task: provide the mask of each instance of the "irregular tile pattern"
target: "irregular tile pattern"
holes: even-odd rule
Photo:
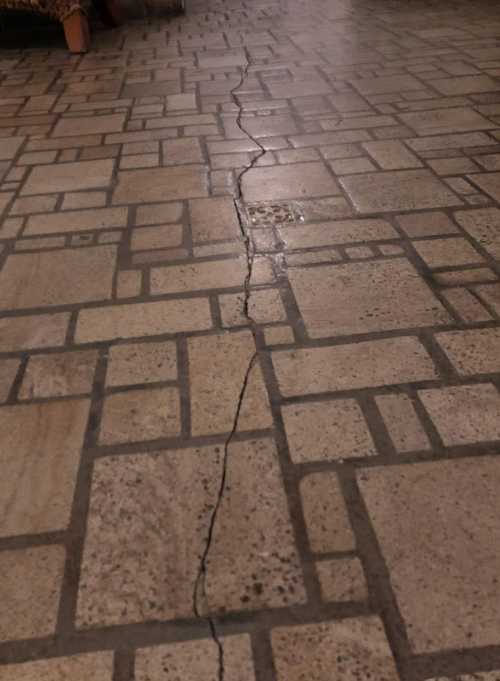
[[[29,22],[1,32],[0,88],[0,681],[500,681],[500,61],[500,5],[490,0],[431,0],[420,2],[381,0],[188,0],[186,17],[167,17],[150,3],[129,0],[127,24],[109,32],[93,21],[91,51],[85,56],[67,54],[60,28]]]

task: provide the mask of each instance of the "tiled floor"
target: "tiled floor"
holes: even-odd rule
[[[0,572],[0,681],[500,681],[500,5],[493,0],[189,0],[185,19],[133,19],[117,32],[94,27],[90,54],[69,57],[58,34],[38,32],[36,47],[4,49],[0,54]]]

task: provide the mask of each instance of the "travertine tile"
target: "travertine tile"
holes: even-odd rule
[[[243,192],[247,201],[254,202],[295,198],[296,199],[320,196],[340,194],[340,190],[328,172],[326,166],[321,163],[305,163],[303,164],[294,164],[287,166],[275,166],[267,168],[253,168],[244,175],[242,186]]]
[[[27,399],[85,394],[91,392],[98,355],[97,351],[91,350],[89,351],[76,351],[53,354],[40,354],[32,356],[29,360],[19,394],[19,399]]]
[[[168,387],[123,392],[107,395],[104,400],[99,439],[100,444],[106,445],[153,440],[162,438],[179,436],[181,431],[180,414],[180,401],[178,389]]]
[[[399,338],[385,339],[318,348],[276,351],[272,353],[272,360],[282,394],[286,396],[301,395],[402,383],[411,383],[436,378],[437,374],[432,361],[424,348],[415,337],[410,336]],[[500,332],[498,336],[500,342]]]
[[[413,651],[417,653],[492,645],[498,645],[499,635],[498,627],[497,570],[499,547],[495,537],[500,507],[496,490],[500,477],[500,461],[494,457],[477,458],[424,463],[367,470],[358,473],[358,481],[383,555],[389,571],[391,582]]]
[[[116,189],[113,194],[113,204],[143,203],[172,200],[186,199],[207,196],[206,175],[203,165],[184,165],[186,166],[135,170],[119,171]]]
[[[7,359],[3,360],[0,360],[0,404],[6,401],[8,397],[19,368],[20,361],[15,359]]]
[[[0,642],[48,636],[55,633],[66,552],[62,546],[43,546],[45,547],[30,548],[0,552],[0,569],[2,576],[0,583]],[[9,677],[18,681],[22,676]],[[0,678],[3,678],[2,673],[3,667],[0,667]]]
[[[119,132],[122,130],[125,120],[125,114],[110,114],[106,115],[64,118],[61,118],[55,127],[52,133],[53,137],[72,137],[77,129],[79,135]]]
[[[471,178],[479,187],[496,201],[500,202],[500,172],[490,172],[492,173],[476,174],[472,175]]]
[[[370,155],[380,166],[383,170],[390,170],[410,168],[421,167],[422,163],[414,155],[403,143],[398,140],[382,140],[363,143],[363,146]]]
[[[478,130],[486,130],[495,127],[489,120],[469,107],[462,108],[440,109],[429,111],[425,111],[400,114],[400,118],[404,123],[415,131],[418,135],[430,135],[449,132],[462,132]]]
[[[275,289],[260,290],[252,291],[248,300],[248,314],[251,320],[258,324],[263,324],[277,322],[284,322],[287,318],[285,309],[279,291]],[[245,297],[242,292],[241,294],[228,294],[219,296],[219,303],[221,311],[222,322],[224,327],[230,327],[248,324],[248,320],[244,313],[244,307]]]
[[[310,549],[317,554],[326,553],[334,551],[351,551],[357,548],[338,478],[334,472],[322,472],[308,475],[300,481],[300,494]]]
[[[9,255],[0,274],[0,310],[46,307],[104,300],[111,297],[112,283],[117,252],[116,246],[109,245],[85,248]]]
[[[485,262],[482,257],[466,239],[459,237],[452,237],[444,239],[437,239],[421,240],[413,242],[413,246],[428,266],[432,268],[451,266],[458,266]]]
[[[464,376],[496,372],[500,371],[500,328],[486,328],[480,330],[454,331],[437,334],[436,339],[460,375]]]
[[[135,681],[174,681],[181,678],[185,681],[217,681],[219,674],[219,652],[212,639],[200,639],[186,642],[138,649],[135,666]],[[255,675],[250,636],[240,635],[220,637],[220,641],[223,650],[224,670],[225,676],[233,681],[255,681]]]
[[[455,213],[455,217],[458,223],[489,253],[495,258],[500,258],[500,209],[496,208],[487,208],[465,211],[460,211]]]
[[[127,208],[102,208],[93,210],[72,211],[67,213],[54,213],[37,215],[29,217],[23,236],[44,234],[89,231],[125,227],[127,223]]]
[[[152,268],[151,273],[151,293],[156,295],[212,289],[243,287],[248,271],[246,258],[241,257],[231,259],[191,264]]]
[[[143,227],[134,229],[131,236],[131,251],[163,248],[168,248],[178,246],[182,243],[182,225],[160,225],[162,226]]]
[[[177,379],[177,356],[175,343],[170,341],[161,342],[133,343],[111,346],[109,356],[106,383],[109,386],[136,385],[144,383],[173,380]]]
[[[9,317],[0,319],[0,352],[9,352],[63,345],[65,341],[71,313],[56,313],[52,314],[13,317]]]
[[[256,350],[250,330],[236,333],[192,338],[188,340],[188,346],[191,398],[191,426],[193,435],[221,433],[229,433],[233,427],[240,393],[248,368]],[[244,396],[238,422],[238,431],[267,428],[273,425],[266,391],[259,362],[255,359],[248,378],[248,386]]]
[[[177,166],[183,164],[192,164],[201,163],[203,159],[202,153],[198,139],[194,138],[185,138],[170,140],[166,140],[162,142],[163,161],[163,165],[168,166]]]
[[[424,89],[424,85],[414,77],[405,75],[399,76],[386,76],[374,78],[370,78],[356,79],[351,81],[355,88],[363,95],[371,95],[385,93],[394,93],[407,92]]]
[[[328,265],[312,268],[295,268],[287,274],[310,338],[358,334],[410,327],[440,325],[450,321],[450,317],[407,259],[394,259],[389,261],[338,265]],[[412,299],[412,306],[407,305],[407,299]]]
[[[0,479],[0,536],[40,533],[67,529],[80,457],[89,411],[90,401],[85,399],[76,400],[25,405],[7,406],[0,408],[0,457],[3,474]]]
[[[189,202],[189,209],[191,221],[191,226],[192,236],[194,241],[207,241],[219,239],[229,239],[241,236],[241,232],[237,214],[233,200],[229,198],[224,198],[212,198],[193,200]]]
[[[281,409],[292,460],[296,463],[301,463],[322,460],[335,460],[370,456],[376,454],[375,448],[360,407],[354,399],[311,402],[283,406]]]
[[[337,558],[326,560],[316,563],[316,569],[322,594],[325,601],[330,602],[338,602],[361,601],[368,599],[368,592],[363,570],[360,560],[357,558]]]
[[[411,238],[437,236],[456,233],[459,231],[457,227],[447,215],[443,212],[434,212],[430,212],[409,214],[396,216],[397,221],[406,235]]]
[[[271,640],[278,681],[299,681],[305,678],[310,678],[316,681],[355,681],[368,676],[373,681],[399,681],[394,660],[391,654],[382,624],[378,617],[372,616],[272,629]]]
[[[81,310],[78,316],[75,337],[76,344],[126,338],[136,338],[209,329],[213,326],[208,299],[200,298],[193,298],[188,300],[172,301],[163,301],[112,306]]]
[[[419,396],[436,427],[445,445],[449,446],[491,441],[500,439],[500,395],[494,386],[490,384],[451,387],[419,391]]]
[[[371,213],[443,207],[460,205],[461,201],[442,183],[427,170],[404,170],[400,171],[390,171],[382,173],[368,173],[361,176],[351,176],[342,178],[341,183],[357,208],[362,213]]]
[[[96,463],[79,593],[77,625],[83,627],[119,624],[148,620],[167,620],[193,616],[193,595],[207,532],[219,489],[224,451],[220,445],[132,455],[101,459]],[[254,609],[260,606],[275,607],[304,602],[305,595],[275,448],[271,440],[231,443],[228,461],[226,492],[222,500],[207,562],[206,593],[212,611]],[[108,565],[119,566],[110,571]]]
[[[91,678],[95,681],[112,681],[113,673],[113,654],[110,650],[105,652],[89,653],[67,657],[61,657],[9,665],[0,667],[0,681],[32,681],[36,679],[40,681],[65,681],[69,679],[73,681],[87,681]]]
[[[181,219],[183,211],[182,203],[174,202],[168,203],[161,203],[149,205],[142,205],[137,208],[136,217],[136,225],[140,226],[147,225],[159,224],[177,222]]]
[[[294,336],[293,329],[288,326],[281,326],[279,327],[269,327],[264,330],[264,336],[266,345],[285,344],[294,343]]]
[[[430,81],[431,85],[444,95],[468,94],[486,92],[495,92],[497,88],[497,84],[494,79],[486,75],[468,75],[460,77],[441,79]]]
[[[72,163],[56,164],[33,168],[26,183],[21,191],[21,195],[45,194],[106,187],[109,185],[113,168],[113,159],[86,161]]]
[[[310,224],[297,226],[283,227],[279,229],[280,235],[285,244],[287,249],[298,249],[341,244],[360,243],[366,241],[391,240],[399,238],[398,232],[386,221],[381,219],[354,219],[352,220],[342,220],[317,224]]]
[[[430,450],[431,446],[424,429],[419,419],[409,396],[401,394],[378,395],[375,399],[395,448],[398,453],[405,453],[422,450]]]

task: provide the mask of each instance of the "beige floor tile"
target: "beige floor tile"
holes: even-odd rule
[[[351,81],[355,88],[363,95],[371,95],[385,93],[394,93],[407,92],[424,89],[424,85],[414,77],[405,75],[399,76],[385,76],[374,78],[370,78],[356,79]]]
[[[493,173],[474,174],[471,178],[479,187],[496,201],[500,201],[500,172],[491,172]]]
[[[436,339],[460,375],[466,376],[496,372],[500,371],[500,328],[486,328],[481,330],[454,331],[437,334]]]
[[[154,249],[161,248],[168,248],[178,246],[182,243],[182,225],[159,225],[161,226],[143,227],[134,229],[131,236],[131,251]]]
[[[8,138],[9,137],[0,138],[0,160],[9,160],[14,158],[26,138],[23,136],[15,136]]]
[[[129,339],[192,331],[198,331],[212,328],[212,321],[208,298],[192,298],[188,300],[172,301],[163,301],[112,306],[81,310],[78,316],[75,337],[76,344],[119,339]]]
[[[166,140],[162,142],[163,161],[163,165],[168,166],[177,166],[183,164],[192,164],[201,163],[203,159],[202,153],[198,139],[194,138],[184,138],[172,140]]]
[[[450,322],[451,318],[407,259],[394,259],[389,261],[338,265],[328,265],[312,268],[297,268],[290,271],[288,276],[310,338],[359,334],[396,329],[438,325]],[[412,306],[407,305],[408,298],[412,300]]]
[[[137,208],[136,217],[136,225],[139,226],[159,224],[180,222],[183,212],[183,207],[182,203],[176,202],[171,202],[169,203],[162,203],[147,205],[142,205]]]
[[[495,258],[500,258],[500,210],[497,208],[486,208],[473,210],[456,212],[455,217],[458,223],[489,253]]]
[[[436,378],[437,374],[432,361],[424,348],[415,337],[410,336],[400,338],[386,339],[319,348],[276,351],[272,353],[272,360],[282,395],[287,396],[302,395],[403,383],[411,383]]]
[[[158,342],[134,343],[113,346],[110,348],[106,384],[110,386],[135,385],[160,381],[175,380],[177,376],[177,356],[175,343],[171,341]]]
[[[360,176],[343,177],[341,182],[357,209],[362,213],[371,213],[444,207],[460,205],[461,201],[442,183],[427,170],[405,170],[401,171],[390,171],[382,173],[370,173]]]
[[[20,363],[20,360],[14,359],[5,359],[0,361],[0,404],[6,401],[8,397],[15,378],[17,374]]]
[[[61,657],[9,665],[0,667],[0,681],[39,681],[65,681],[69,679],[73,681],[87,681],[91,678],[95,681],[112,681],[113,675],[113,652],[88,653],[69,657]]]
[[[407,126],[411,128],[419,135],[430,135],[451,132],[464,132],[478,130],[486,130],[495,127],[493,123],[471,108],[464,107],[462,108],[456,108],[400,114],[400,118]]]
[[[497,624],[499,615],[497,576],[499,545],[496,540],[497,524],[500,508],[496,491],[500,477],[500,461],[493,457],[473,458],[374,469],[358,473],[359,483],[379,545],[388,567],[391,582],[413,651],[419,653],[492,645],[498,645],[499,633]]]
[[[472,75],[460,77],[441,79],[430,81],[430,84],[442,94],[447,96],[459,94],[469,94],[485,92],[495,92],[497,89],[497,83],[494,78],[484,75]]]
[[[0,458],[4,474],[0,479],[0,537],[15,535],[48,532],[66,529],[69,519],[75,484],[89,411],[90,401],[82,399],[41,404],[7,406],[0,408]]]
[[[30,216],[28,220],[26,228],[23,232],[23,236],[28,236],[45,234],[75,232],[111,229],[125,227],[127,223],[127,208],[101,208],[99,209],[66,212],[60,213],[53,213]]]
[[[206,173],[202,165],[186,165],[178,168],[160,168],[124,171],[118,172],[118,179],[116,188],[113,194],[113,204],[145,203],[201,197],[207,196]]]
[[[459,231],[457,227],[444,212],[436,212],[417,213],[396,216],[396,219],[406,235],[411,238],[434,236],[457,233]]]
[[[219,652],[212,639],[200,639],[186,642],[138,649],[135,667],[136,681],[174,681],[181,678],[185,681],[217,681],[219,674]],[[245,635],[225,636],[220,639],[223,650],[224,670],[225,676],[233,681],[255,681],[255,675],[250,636]]]
[[[70,313],[57,313],[55,314],[35,315],[24,317],[9,317],[0,319],[0,352],[8,352],[60,346],[64,344],[70,319]]]
[[[449,446],[491,441],[500,439],[500,395],[492,384],[481,384],[472,386],[461,386],[419,391],[419,396],[436,427],[445,445]]]
[[[191,420],[192,434],[196,436],[219,433],[230,433],[233,426],[240,393],[247,370],[255,351],[255,345],[250,331],[242,331],[237,333],[212,336],[206,336],[188,339],[189,370],[191,393]],[[239,431],[267,428],[272,426],[272,421],[267,394],[259,362],[255,360],[248,379],[248,387],[242,402],[238,427]]]
[[[91,392],[98,356],[98,351],[91,350],[89,351],[78,351],[44,355],[40,354],[32,356],[29,360],[19,394],[19,399],[28,399],[86,394]]]
[[[484,263],[483,258],[466,239],[458,237],[451,238],[422,240],[413,242],[413,246],[424,261],[430,268],[457,266],[479,263]]]
[[[324,460],[339,460],[376,455],[376,451],[369,431],[360,408],[355,399],[311,402],[283,406],[281,410],[283,418],[292,461],[300,463]]]
[[[153,295],[157,295],[214,289],[235,288],[243,288],[248,271],[246,258],[241,257],[231,259],[172,266],[152,268],[151,273],[151,291]]]
[[[77,624],[80,628],[152,620],[167,620],[193,616],[193,595],[209,523],[219,489],[223,454],[223,446],[205,447],[100,459],[95,466],[93,489],[79,593]],[[271,440],[235,443],[230,446],[226,490],[219,513],[207,562],[206,591],[212,610],[248,610],[264,606],[275,607],[304,602],[305,594],[275,448]],[[110,571],[108,565],[119,565]]]
[[[391,654],[382,624],[378,617],[372,616],[273,629],[271,633],[271,640],[278,681],[298,681],[309,677],[315,681],[354,681],[367,676],[373,681],[399,681],[394,660]]]
[[[356,544],[339,481],[335,472],[324,472],[307,475],[300,482],[300,494],[310,550],[314,553],[319,554],[337,551],[351,551],[356,548]]]
[[[279,83],[271,83],[269,87],[272,97],[276,99],[290,99],[296,97],[305,97],[331,93],[333,88],[323,79],[315,79],[306,81],[294,81]]]
[[[295,198],[296,199],[340,194],[340,190],[328,172],[326,166],[321,163],[306,163],[284,166],[275,166],[267,168],[253,168],[244,175],[242,185],[244,196],[248,202],[255,202]]]
[[[9,255],[0,274],[0,310],[46,307],[105,300],[111,297],[113,277],[117,252],[116,246],[109,245],[78,249]]]
[[[125,121],[125,114],[111,114],[105,115],[79,117],[61,118],[55,127],[52,135],[55,137],[72,137],[77,129],[79,135],[117,132],[121,132]]]
[[[250,318],[257,324],[264,324],[278,322],[283,322],[287,320],[286,312],[279,291],[275,289],[261,290],[252,291],[248,301],[248,313]],[[241,294],[229,294],[219,296],[219,303],[221,311],[222,322],[224,327],[230,327],[248,324],[248,320],[244,313],[244,307],[245,297],[242,292]]]
[[[177,389],[168,387],[129,391],[112,394],[105,397],[99,436],[99,443],[105,445],[146,441],[179,436],[181,431],[179,393]]]
[[[0,569],[2,576],[0,583],[0,641],[10,641],[16,639],[26,639],[53,635],[56,627],[62,581],[66,552],[62,546],[47,546],[0,552]],[[16,676],[16,681],[21,677]]]
[[[410,397],[404,394],[389,394],[377,396],[375,399],[395,448],[398,453],[405,453],[422,450],[430,450],[431,446],[413,405]]]
[[[51,193],[108,187],[113,169],[113,159],[86,161],[72,163],[56,164],[49,166],[35,167],[31,172],[26,183],[21,191],[21,195],[47,194]]]
[[[387,222],[381,219],[363,219],[361,220],[342,220],[317,224],[283,227],[279,229],[280,235],[285,244],[287,249],[297,249],[371,241],[398,239],[399,236],[394,228]]]
[[[233,200],[228,198],[209,198],[203,199],[193,200],[189,202],[189,207],[191,222],[192,237],[195,242],[236,238],[241,236],[241,232],[237,215]]]
[[[324,560],[316,563],[316,569],[323,597],[326,602],[339,602],[360,601],[367,600],[368,596],[368,591],[361,562],[358,558],[334,558],[336,559]]]
[[[379,141],[366,142],[362,145],[370,155],[380,166],[383,170],[391,170],[420,167],[423,165],[406,146],[399,140],[381,140]]]

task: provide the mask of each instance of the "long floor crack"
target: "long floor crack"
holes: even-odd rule
[[[206,579],[209,556],[213,541],[214,531],[226,488],[230,448],[231,443],[237,430],[243,403],[253,366],[257,358],[257,350],[252,356],[247,366],[239,396],[231,431],[226,440],[224,446],[221,477],[216,500],[210,519],[204,550],[200,560],[200,564],[193,595],[193,608],[196,617],[207,619],[212,638],[217,647],[218,653],[218,681],[224,681],[225,666],[223,646],[217,631],[214,616],[211,611],[206,589]],[[254,321],[249,310],[251,292],[250,288],[256,249],[249,225],[246,220],[243,207],[244,198],[243,193],[243,178],[267,152],[266,148],[243,127],[243,107],[237,93],[247,78],[251,64],[250,56],[247,48],[243,46],[247,62],[238,84],[232,89],[230,94],[238,108],[237,125],[242,132],[258,146],[259,150],[253,157],[250,163],[238,173],[236,182],[237,192],[233,199],[245,249],[247,269],[244,285],[244,291],[243,312],[255,337]],[[203,608],[200,598],[203,602]]]

